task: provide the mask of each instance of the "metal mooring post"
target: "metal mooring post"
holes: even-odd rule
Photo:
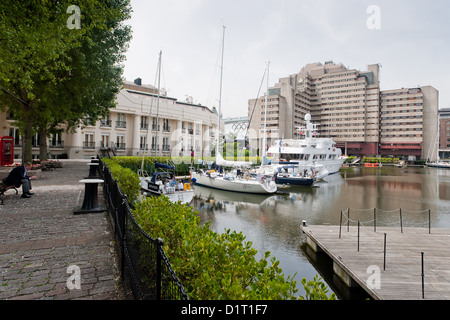
[[[339,234],[339,238],[341,238],[341,234],[342,224],[343,213],[341,209],[340,216],[340,223]]]

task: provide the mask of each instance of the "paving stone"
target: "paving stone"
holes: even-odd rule
[[[67,300],[71,299],[96,300],[115,300],[125,298],[117,271],[117,257],[114,247],[114,236],[106,213],[76,215],[72,213],[81,207],[84,194],[84,185],[77,182],[89,175],[89,169],[85,161],[68,161],[63,163],[63,168],[43,172],[38,180],[32,180],[32,190],[35,194],[29,199],[20,199],[21,189],[17,195],[12,190],[3,195],[4,205],[0,205],[0,299],[23,300]],[[66,269],[73,265],[80,267],[81,289],[68,290],[67,281],[71,275]],[[11,168],[0,167],[0,178],[6,177]],[[99,202],[104,201],[101,187],[99,187]]]

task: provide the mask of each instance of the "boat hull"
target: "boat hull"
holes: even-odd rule
[[[275,181],[270,181],[267,183],[261,183],[255,180],[247,180],[243,179],[229,180],[223,178],[219,176],[217,177],[212,177],[202,173],[192,172],[192,180],[196,179],[195,180],[195,184],[207,187],[223,190],[243,193],[260,194],[266,194],[275,193],[277,190]]]
[[[306,186],[312,186],[315,181],[316,180],[312,178],[296,177],[285,177],[277,176],[275,182],[276,180],[276,184],[283,185],[287,185]]]

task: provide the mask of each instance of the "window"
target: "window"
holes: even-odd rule
[[[85,133],[83,147],[85,149],[93,149],[95,148],[95,144],[94,133]]]
[[[100,126],[103,127],[111,127],[111,122],[110,115],[107,115],[107,116],[100,120]]]
[[[116,146],[118,150],[125,150],[125,136],[123,135],[117,135],[116,138]]]
[[[145,136],[140,136],[140,150],[148,150],[147,137]]]
[[[121,113],[118,113],[117,115],[116,128],[126,128],[125,114]]]
[[[140,119],[140,129],[143,130],[147,130],[148,128],[148,116],[141,116]]]
[[[110,138],[109,134],[102,134],[101,137],[101,147],[106,148],[110,147]]]

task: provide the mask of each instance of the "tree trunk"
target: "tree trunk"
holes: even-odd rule
[[[32,140],[33,130],[31,121],[28,121],[25,123],[23,135],[22,156],[22,162],[23,164],[27,162],[32,162]]]
[[[48,160],[48,148],[47,129],[45,128],[39,128],[39,141],[40,151],[39,155],[40,161],[44,161]]]

